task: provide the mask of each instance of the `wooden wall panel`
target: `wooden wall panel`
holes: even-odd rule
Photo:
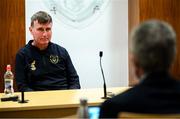
[[[174,76],[179,79],[180,79],[180,23],[179,25],[180,17],[180,9],[179,4],[180,6],[180,0],[139,0],[139,22],[142,22],[146,20],[153,19],[157,19],[165,21],[171,24],[175,30],[177,34],[177,56],[175,61],[172,67],[171,71]],[[129,75],[129,82],[131,83],[134,78],[132,75]],[[131,65],[129,69],[132,70],[132,69]],[[132,30],[131,28],[128,30]],[[135,5],[137,6],[138,5],[134,4]],[[131,84],[129,85],[134,85],[132,84]]]
[[[131,29],[132,30],[135,26],[139,24],[139,19],[140,21],[139,16],[140,16],[139,9],[139,0],[128,0],[128,27],[129,33]]]
[[[139,15],[140,17],[139,8],[139,0],[128,0],[128,28],[129,34],[133,28],[137,25],[138,25],[140,21],[139,17],[140,19]],[[135,76],[132,62],[131,63],[131,59],[130,50],[129,51],[129,56],[128,54],[129,59],[129,63],[128,61],[129,67],[128,65],[129,71],[129,84],[130,86],[135,84],[138,83],[137,77]],[[128,46],[129,48],[131,44],[130,40],[129,39]]]
[[[6,63],[7,64],[11,64],[13,68],[13,73],[14,71],[14,67],[15,55],[18,49],[23,46],[25,45],[25,0],[0,0],[0,12],[1,10],[0,17],[0,41],[1,39],[0,48],[0,92],[3,92],[4,87],[3,84],[3,77],[5,70]],[[129,0],[129,12],[129,31],[131,31],[134,26],[145,20],[150,19],[159,19],[164,20],[172,24],[176,31],[177,35],[177,56],[174,64],[171,70],[174,76],[180,79],[180,39],[179,41],[180,35],[180,23],[179,25],[180,17],[180,9],[179,4],[180,6],[180,0]],[[130,85],[133,85],[134,83],[133,79],[136,79],[131,71],[133,70],[131,64],[129,64],[129,79]]]
[[[3,92],[4,88],[3,76],[5,72],[5,68],[7,64],[11,64],[12,66],[13,74],[14,72],[15,56],[18,49],[25,45],[25,0],[0,0],[0,40],[1,40],[0,47],[0,92]],[[14,86],[15,88],[16,90],[16,86]]]
[[[179,25],[180,17],[180,9],[179,4],[180,6],[180,1],[178,0],[141,0],[140,4],[142,13],[141,11],[140,17],[141,21],[142,21],[146,20],[150,18],[154,19],[154,18],[166,21],[170,23],[172,25],[176,32],[177,36],[177,56],[175,61],[172,67],[171,71],[174,76],[178,79],[180,79],[180,46],[180,23]]]

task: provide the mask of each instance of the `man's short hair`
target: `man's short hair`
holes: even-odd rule
[[[131,50],[134,55],[137,59],[139,66],[142,67],[145,72],[157,71],[161,71],[163,70],[167,71],[170,67],[175,57],[176,51],[176,36],[175,32],[171,26],[169,24],[162,21],[155,20],[151,20],[143,23],[134,30],[131,35],[131,41],[132,45]]]
[[[38,12],[34,14],[31,18],[31,26],[35,25],[34,24],[34,20],[35,22],[37,19],[38,23],[42,24],[51,23],[52,23],[52,17],[47,13],[43,11],[38,11]]]

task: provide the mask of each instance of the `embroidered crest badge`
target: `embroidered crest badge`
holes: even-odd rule
[[[84,28],[89,25],[93,23],[98,19],[100,15],[102,15],[110,0],[43,0],[44,3],[52,14],[53,15],[57,18],[58,21],[61,21],[71,27],[81,29],[79,28]]]
[[[35,63],[37,62],[34,60],[31,64],[31,70],[34,70],[32,71],[36,70]]]
[[[54,64],[57,64],[59,61],[59,57],[56,55],[50,55],[50,62]]]

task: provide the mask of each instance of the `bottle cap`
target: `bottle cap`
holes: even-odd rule
[[[9,71],[11,70],[11,65],[9,63],[6,67],[6,70]]]
[[[85,105],[87,104],[87,99],[85,98],[81,98],[80,100],[80,104]]]

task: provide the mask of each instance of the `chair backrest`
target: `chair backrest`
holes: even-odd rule
[[[126,112],[122,112],[118,114],[118,118],[121,119],[163,119],[161,118],[168,119],[180,119],[180,114],[151,114],[137,113]]]

